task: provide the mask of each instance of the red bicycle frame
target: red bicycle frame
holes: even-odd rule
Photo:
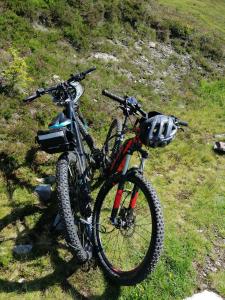
[[[132,155],[134,151],[141,151],[142,144],[140,140],[138,134],[134,137],[129,139],[121,146],[119,151],[115,159],[112,163],[109,169],[109,173],[111,174],[116,173],[121,173],[122,177],[119,183],[114,201],[113,208],[111,214],[111,221],[115,223],[115,219],[120,206],[123,193],[124,189],[124,181],[129,165],[130,160]],[[135,208],[138,196],[138,190],[136,186],[134,186],[131,196],[130,202],[129,205],[130,210],[133,210]],[[140,169],[143,171],[145,157],[142,156],[141,164]]]

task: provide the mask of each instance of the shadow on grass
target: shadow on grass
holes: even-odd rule
[[[11,213],[0,220],[0,233],[5,227],[14,225],[18,222],[23,226],[23,230],[17,233],[16,238],[4,237],[4,239],[0,239],[0,243],[10,240],[14,240],[16,245],[21,244],[32,244],[32,251],[24,255],[13,254],[14,260],[18,261],[22,264],[46,256],[50,258],[50,262],[53,272],[43,277],[30,280],[21,283],[12,280],[0,279],[0,292],[15,292],[19,293],[37,291],[42,291],[51,286],[59,284],[63,290],[75,299],[94,299],[98,300],[109,299],[118,299],[120,292],[120,287],[107,284],[104,293],[99,296],[92,295],[88,297],[85,296],[69,283],[68,278],[79,270],[80,266],[69,251],[68,247],[64,244],[59,242],[60,232],[55,229],[53,225],[57,212],[56,202],[54,192],[52,195],[51,200],[47,206],[39,205],[27,205],[23,207],[15,207],[11,201],[14,191],[17,186],[23,186],[30,192],[34,191],[35,186],[24,180],[17,177],[15,171],[21,167],[28,167],[39,176],[43,177],[45,176],[34,163],[34,159],[37,149],[33,148],[27,152],[24,162],[21,165],[16,159],[4,152],[0,153],[0,170],[4,176],[7,186],[7,191],[9,200],[13,209]],[[39,213],[40,216],[33,227],[31,229],[26,223],[25,218]],[[60,250],[66,250],[69,254],[69,260],[64,258]]]
[[[35,186],[32,185],[29,181],[18,177],[16,173],[17,170],[22,167],[27,167],[32,171],[30,172],[34,172],[40,177],[44,177],[47,175],[45,174],[39,170],[39,168],[38,164],[34,163],[34,157],[38,150],[38,148],[31,148],[31,149],[27,151],[25,159],[23,163],[18,162],[18,160],[12,155],[10,155],[5,152],[1,152],[0,155],[0,170],[2,173],[7,184],[6,186],[9,199],[10,200],[12,200],[13,193],[15,190],[16,186],[21,186],[25,188],[29,191],[31,192],[34,190]],[[44,164],[47,165],[47,163]]]
[[[120,288],[118,287],[107,284],[104,293],[100,296],[94,296],[86,297],[73,286],[69,283],[68,278],[79,270],[80,266],[77,262],[75,257],[70,254],[69,260],[65,260],[62,254],[60,254],[60,250],[65,249],[69,252],[66,245],[58,241],[61,233],[54,228],[52,224],[53,224],[57,211],[55,203],[53,201],[48,207],[42,207],[38,205],[28,205],[22,208],[15,208],[11,213],[0,220],[0,232],[9,225],[16,224],[17,221],[24,223],[25,217],[39,213],[40,217],[34,226],[30,229],[24,226],[25,229],[15,238],[15,244],[25,243],[29,243],[33,245],[33,248],[31,252],[23,255],[14,254],[14,259],[18,261],[22,264],[28,261],[31,261],[43,256],[47,255],[50,259],[51,266],[53,270],[52,273],[40,278],[38,278],[20,283],[17,281],[13,281],[4,279],[0,279],[0,292],[8,292],[6,293],[14,292],[21,293],[23,292],[42,291],[51,286],[57,284],[61,286],[63,290],[75,299],[118,299],[120,292]],[[45,240],[42,244],[38,241]],[[7,240],[7,236],[6,238],[3,242]]]

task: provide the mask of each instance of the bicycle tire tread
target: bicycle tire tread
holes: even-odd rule
[[[83,248],[79,239],[79,238],[76,226],[74,223],[74,219],[71,207],[69,192],[68,179],[68,171],[69,157],[66,153],[59,158],[57,164],[56,171],[57,193],[57,197],[60,215],[65,228],[65,236],[68,244],[80,263],[86,262],[88,258],[86,252]]]

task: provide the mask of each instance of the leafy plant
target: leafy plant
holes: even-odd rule
[[[3,90],[9,95],[11,95],[15,93],[24,94],[28,86],[32,80],[28,75],[27,66],[25,59],[22,57],[20,57],[18,52],[15,48],[11,48],[10,47],[9,52],[11,55],[12,59],[4,70],[1,75],[3,78]]]

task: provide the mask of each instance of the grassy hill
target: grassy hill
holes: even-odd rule
[[[198,1],[186,0],[182,1],[174,0],[160,0],[159,2],[167,7],[171,7],[178,13],[185,14],[186,18],[190,18],[197,27],[207,33],[209,31],[215,34],[221,34],[221,38],[225,38],[224,37],[225,20],[223,16],[225,12],[224,3],[223,1],[201,1],[203,0]]]
[[[10,1],[0,1],[0,71],[1,75],[0,96],[0,117],[2,126],[0,132],[0,244],[0,299],[164,299],[183,299],[195,291],[207,288],[215,290],[225,298],[225,240],[224,216],[225,202],[224,172],[225,158],[215,154],[212,150],[215,134],[224,133],[225,109],[224,59],[225,5],[221,0],[207,1],[175,0],[145,1],[104,1],[42,0]],[[58,77],[65,80],[71,72],[81,71],[93,65],[98,69],[84,81],[85,91],[81,104],[82,110],[99,145],[103,142],[111,118],[119,113],[115,106],[101,95],[101,89],[108,88],[119,94],[135,95],[142,102],[144,109],[174,114],[190,123],[190,128],[178,134],[176,140],[165,149],[150,150],[150,159],[146,166],[146,175],[159,194],[163,208],[166,228],[164,253],[155,273],[146,281],[135,287],[114,287],[107,282],[98,268],[85,273],[76,263],[66,248],[62,238],[49,229],[57,209],[54,196],[50,205],[40,204],[33,192],[40,179],[55,173],[54,166],[57,157],[35,152],[34,138],[38,129],[44,129],[59,109],[55,107],[47,96],[27,107],[22,106],[22,99],[39,87],[53,85]],[[33,248],[29,255],[19,256],[12,252],[14,245],[32,242]]]

